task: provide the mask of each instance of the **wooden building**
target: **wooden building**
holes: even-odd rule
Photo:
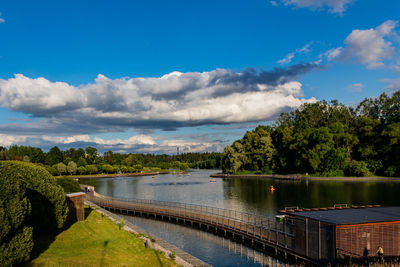
[[[339,260],[348,257],[355,259],[364,259],[367,257],[376,257],[378,246],[383,248],[385,257],[391,258],[400,256],[400,207],[379,207],[375,206],[359,207],[349,207],[313,209],[301,209],[283,212],[285,215],[285,221],[286,227],[290,227],[295,237],[292,248],[296,254],[300,255],[325,264],[329,263],[333,264]]]

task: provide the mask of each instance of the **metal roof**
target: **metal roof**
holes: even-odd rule
[[[66,194],[67,197],[73,197],[78,196],[85,195],[85,193],[81,192],[76,192],[74,193]]]
[[[400,207],[374,207],[370,208],[350,208],[346,209],[324,210],[312,211],[292,212],[288,214],[296,216],[304,217],[325,222],[339,225],[344,224],[355,224],[366,223],[379,222],[396,221],[400,221]]]

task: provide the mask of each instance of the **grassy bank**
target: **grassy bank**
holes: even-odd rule
[[[166,258],[161,253],[149,248],[146,249],[142,240],[130,233],[123,230],[119,230],[117,225],[107,218],[100,215],[92,210],[85,221],[75,223],[68,229],[59,234],[47,249],[37,258],[30,262],[27,266],[178,266],[174,262]]]

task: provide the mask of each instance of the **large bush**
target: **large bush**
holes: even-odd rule
[[[348,162],[347,161],[344,171],[347,176],[351,176],[364,177],[371,176],[373,175],[370,171],[367,166],[367,163],[363,161],[357,161],[353,160]]]
[[[62,228],[67,217],[68,210],[63,189],[57,185],[55,178],[48,173],[45,168],[29,163],[24,162],[6,161],[0,161],[0,209],[0,221],[1,235],[0,262],[7,263],[17,263],[27,259],[32,248],[34,239],[36,235],[44,233],[50,233]]]
[[[12,179],[8,179],[1,176],[0,179],[0,230],[0,266],[6,266],[25,261],[29,259],[29,254],[33,247],[32,234],[33,227],[27,225],[27,221],[31,211],[31,206],[26,194],[25,185],[20,181],[16,181]]]

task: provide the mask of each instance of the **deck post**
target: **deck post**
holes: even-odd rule
[[[306,246],[305,245],[306,250],[306,254],[307,258],[309,256],[308,249],[309,242],[308,241],[308,218],[306,218],[305,221],[305,236],[306,234],[305,238]]]
[[[320,261],[322,256],[321,253],[322,253],[321,250],[321,221],[318,221],[318,257]]]

